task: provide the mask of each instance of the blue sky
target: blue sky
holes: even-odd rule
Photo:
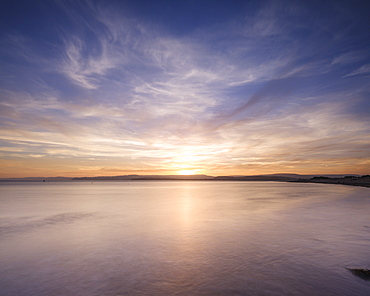
[[[369,79],[370,75],[370,4],[365,1],[82,1],[5,1],[0,18],[0,133],[1,177],[44,176],[80,176],[136,174],[183,174],[244,175],[289,172],[294,173],[370,173],[370,113]]]

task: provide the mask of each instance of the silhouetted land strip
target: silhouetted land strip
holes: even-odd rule
[[[215,177],[204,175],[190,175],[186,176],[180,175],[171,175],[167,176],[159,175],[146,176],[138,175],[116,176],[106,177],[93,177],[75,178],[72,180],[79,181],[130,181],[128,180],[135,181],[268,181],[287,182],[310,183],[337,184],[356,186],[370,187],[370,175],[361,176],[355,175],[342,176],[328,175],[331,177],[325,176],[314,176],[290,174],[273,174],[271,175],[241,176],[219,176]]]
[[[365,175],[363,176],[347,176],[340,178],[332,178],[321,176],[315,177],[308,179],[303,179],[293,180],[289,182],[313,183],[334,184],[338,184],[354,186],[370,187],[370,175]]]
[[[324,176],[289,174],[271,174],[269,175],[239,176],[219,176],[215,177],[206,175],[134,175],[112,176],[82,177],[76,178],[54,177],[44,178],[40,177],[22,178],[16,178],[0,179],[0,182],[55,182],[62,181],[60,182],[73,181],[107,181],[264,181],[287,182],[310,183],[337,184],[355,186],[370,187],[370,175],[358,176],[360,175],[324,175]]]

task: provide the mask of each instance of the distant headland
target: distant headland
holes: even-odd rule
[[[219,176],[197,175],[132,175],[110,176],[82,177],[73,178],[63,177],[40,177],[18,178],[1,178],[0,182],[56,182],[79,181],[268,181],[287,182],[310,183],[338,184],[356,186],[370,187],[370,175],[362,175],[362,176],[354,174],[343,175],[309,175],[289,174],[283,173],[281,174],[253,175],[249,176]]]

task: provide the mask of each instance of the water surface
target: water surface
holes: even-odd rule
[[[345,268],[370,268],[370,189],[336,185],[263,182],[221,182],[185,181],[159,182],[129,182],[4,183],[0,184],[0,295],[87,295],[326,295],[370,295],[370,282],[354,276]]]

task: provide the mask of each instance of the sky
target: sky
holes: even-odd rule
[[[248,175],[282,173],[317,174],[370,174],[370,3],[366,1],[249,1],[233,0],[143,1],[68,1],[2,0],[0,16],[0,177],[105,176],[134,174],[149,175],[184,174],[231,175]]]

